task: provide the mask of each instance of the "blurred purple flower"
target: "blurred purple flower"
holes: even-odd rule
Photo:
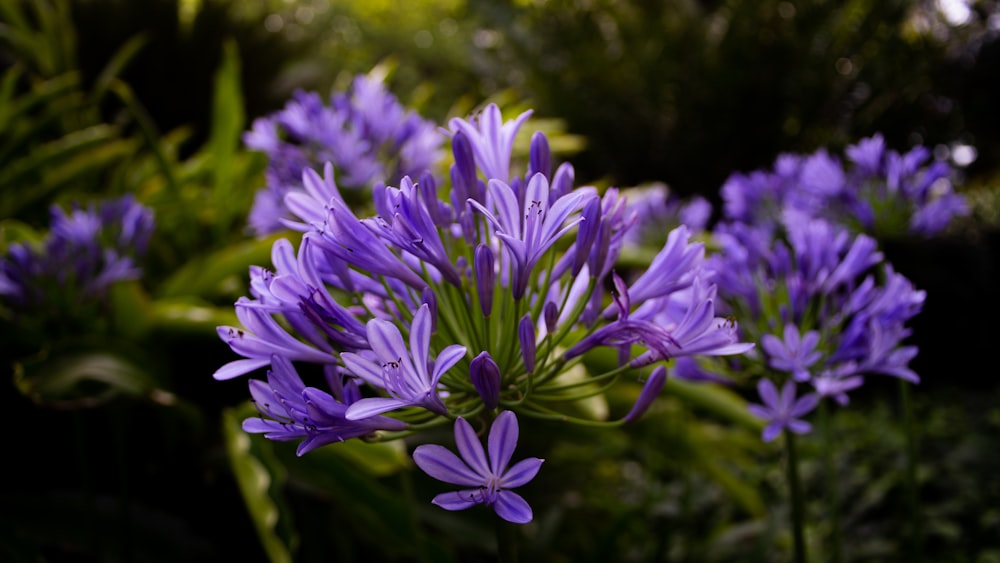
[[[757,389],[764,405],[752,404],[748,408],[754,416],[766,420],[767,424],[762,433],[762,439],[766,442],[772,441],[780,435],[782,431],[786,429],[797,434],[804,434],[810,432],[812,425],[800,418],[812,411],[818,404],[819,396],[815,394],[808,394],[796,399],[795,381],[788,381],[783,385],[780,396],[775,386],[769,379],[760,379]]]

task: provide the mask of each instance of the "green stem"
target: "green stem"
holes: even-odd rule
[[[907,504],[907,510],[909,517],[907,550],[908,554],[907,560],[913,562],[919,562],[922,546],[922,536],[919,495],[917,488],[917,436],[916,425],[908,381],[900,380],[900,397],[904,418],[904,428],[906,440],[906,462],[905,481]]]
[[[786,431],[785,435],[787,480],[789,488],[791,506],[790,515],[790,521],[793,537],[794,559],[795,563],[806,563],[807,561],[804,537],[804,508],[798,466],[798,460],[795,437],[792,432]]]
[[[516,563],[518,559],[517,544],[517,529],[516,525],[497,517],[495,527],[498,552],[498,561],[501,563]]]
[[[832,563],[839,563],[843,562],[842,549],[842,542],[840,522],[838,477],[835,465],[835,447],[836,443],[833,438],[832,423],[828,405],[829,399],[823,399],[820,404],[820,414],[824,444],[824,468],[827,480],[828,506],[831,527],[830,536],[830,554]]]

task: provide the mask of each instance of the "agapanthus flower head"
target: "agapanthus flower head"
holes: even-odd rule
[[[748,371],[768,373],[792,386],[809,383],[821,397],[830,397],[844,405],[848,400],[847,393],[860,387],[864,375],[875,374],[890,375],[916,384],[920,378],[907,367],[917,348],[903,344],[910,331],[906,325],[920,310],[926,295],[886,264],[873,239],[863,234],[853,234],[843,226],[795,213],[785,213],[782,223],[756,227],[743,223],[728,223],[718,226],[715,232],[719,252],[708,259],[724,309],[744,320],[741,326],[745,338],[762,343],[756,354],[740,358],[737,363]]]
[[[628,201],[628,210],[636,212],[636,227],[628,230],[628,243],[640,245],[647,244],[661,244],[668,232],[681,225],[686,226],[695,235],[707,230],[713,211],[711,203],[703,197],[699,196],[683,199],[674,193],[664,184],[653,184],[648,186],[634,188],[624,191]]]
[[[319,364],[344,376],[362,392],[343,411],[347,422],[392,418],[413,431],[457,419],[458,432],[473,421],[492,422],[503,453],[516,414],[586,424],[618,425],[639,418],[663,389],[667,363],[681,357],[742,354],[754,346],[739,340],[736,321],[715,315],[715,288],[705,267],[704,243],[693,242],[686,226],[671,230],[646,273],[618,275],[614,268],[628,232],[637,220],[621,190],[574,186],[571,165],[554,166],[546,138],[540,132],[533,135],[526,164],[513,153],[514,141],[528,114],[504,122],[499,108],[490,104],[476,118],[451,120],[453,160],[448,182],[426,175],[401,178],[396,185],[378,185],[371,191],[373,215],[365,215],[348,205],[334,180],[336,166],[328,163],[321,174],[308,168],[303,174],[303,189],[284,196],[291,216],[283,224],[304,233],[297,253],[288,241],[275,243],[272,269],[251,269],[251,297],[238,300],[236,307],[243,327],[220,327],[219,335],[241,358],[219,368],[217,380],[239,376],[272,365],[267,388],[278,390],[284,369],[274,369],[274,355],[299,363]],[[491,503],[508,520],[523,521],[531,511],[503,490],[523,481],[504,470],[510,455],[501,453],[492,466],[481,465],[467,436],[458,442],[476,481],[451,481],[477,487],[474,497],[439,497],[451,506]],[[600,395],[617,382],[641,380],[622,377],[625,372],[644,373],[652,370],[632,411],[611,421],[602,415],[583,420],[566,405]],[[603,345],[614,349],[621,363],[618,369],[591,375],[582,364]]]
[[[954,173],[945,161],[931,161],[931,152],[920,145],[905,153],[888,150],[882,135],[875,135],[846,148],[843,160],[822,149],[810,155],[785,154],[779,157],[772,170],[761,170],[746,174],[733,174],[722,187],[726,220],[757,224],[781,222],[781,215],[790,209],[809,218],[821,218],[849,226],[853,231],[867,233],[880,237],[910,234],[932,236],[942,232],[955,217],[969,213],[963,197],[954,190]]]
[[[76,206],[67,211],[58,206],[52,206],[50,228],[46,237],[38,243],[13,243],[7,250],[7,255],[0,260],[0,297],[11,309],[24,313],[37,312],[56,303],[72,304],[77,301],[94,301],[103,299],[112,283],[140,278],[141,270],[137,261],[145,252],[154,227],[153,211],[138,203],[130,194],[121,198],[95,202],[85,207]]]
[[[533,512],[529,504],[518,494],[510,490],[525,485],[536,476],[544,460],[537,458],[527,458],[510,466],[519,435],[518,420],[512,411],[504,411],[496,419],[490,429],[488,440],[488,450],[484,450],[472,426],[464,418],[458,418],[455,423],[455,440],[461,459],[442,445],[426,444],[417,447],[413,454],[413,458],[418,467],[432,477],[444,482],[470,488],[437,495],[431,502],[447,510],[463,510],[479,504],[492,507],[498,516],[510,522],[521,524],[529,522],[533,519]]]
[[[358,75],[346,91],[334,93],[327,105],[318,93],[298,91],[282,110],[272,115],[256,119],[251,130],[243,136],[248,148],[266,153],[268,158],[267,187],[258,192],[249,220],[251,230],[258,234],[266,234],[283,229],[282,219],[290,216],[284,201],[285,194],[302,190],[302,173],[305,168],[318,168],[328,161],[337,169],[337,185],[348,190],[370,189],[377,183],[396,183],[405,176],[417,177],[434,166],[441,155],[440,148],[444,138],[435,126],[404,106],[385,87],[383,75],[375,70],[368,74]]]

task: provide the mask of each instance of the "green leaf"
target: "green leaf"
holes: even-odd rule
[[[380,442],[366,442],[362,440],[354,439],[316,450],[310,454],[321,457],[329,455],[340,457],[366,473],[378,477],[390,475],[408,469],[412,466],[404,444],[401,440],[396,440]]]
[[[17,365],[15,371],[15,384],[21,392],[39,404],[56,408],[98,407],[120,396],[151,398],[158,392],[155,380],[144,370],[131,360],[115,352],[99,349],[59,352]]]
[[[752,431],[759,432],[764,428],[764,422],[750,413],[747,408],[747,402],[741,397],[735,393],[718,385],[702,383],[692,383],[669,377],[663,391],[669,395],[675,396],[687,404],[701,408],[721,418],[738,424]]]
[[[159,295],[163,297],[192,296],[210,296],[226,293],[226,283],[236,279],[240,287],[246,284],[249,266],[254,265],[266,266],[271,264],[271,249],[274,242],[280,238],[289,236],[285,233],[265,238],[242,242],[229,246],[205,256],[194,257],[165,281],[159,289]]]
[[[173,333],[214,335],[217,326],[235,326],[239,324],[232,306],[223,308],[207,305],[197,301],[173,299],[163,299],[152,302],[150,314],[152,323],[157,329]]]
[[[212,157],[213,180],[212,205],[222,214],[227,210],[234,187],[234,159],[244,127],[245,116],[240,77],[242,68],[236,42],[229,40],[224,45],[222,64],[216,73],[213,97],[213,120],[209,146]],[[234,214],[230,213],[221,215],[216,226],[222,231],[228,229]]]
[[[91,96],[91,100],[96,102],[107,92],[111,85],[112,81],[116,79],[144,45],[145,46],[149,39],[145,33],[140,33],[133,36],[124,43],[115,53],[105,66],[96,79]]]
[[[277,533],[276,527],[282,516],[279,505],[272,496],[278,494],[284,482],[283,472],[279,472],[276,465],[266,466],[257,452],[253,451],[250,437],[244,432],[237,414],[231,409],[226,409],[222,414],[222,430],[229,462],[249,513],[265,551],[272,563],[290,563],[292,558],[290,546]]]

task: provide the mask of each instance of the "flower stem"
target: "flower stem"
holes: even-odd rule
[[[819,405],[824,444],[824,468],[827,480],[828,506],[828,513],[830,517],[830,554],[832,563],[839,563],[843,562],[842,549],[842,542],[840,522],[838,477],[835,462],[835,443],[832,430],[832,419],[828,405],[829,399],[823,399]]]
[[[906,462],[905,481],[907,504],[907,511],[909,515],[908,529],[907,561],[918,562],[920,558],[922,538],[919,497],[917,487],[917,446],[916,425],[908,382],[900,379],[900,397],[904,419],[904,429],[906,441]]]
[[[495,526],[498,554],[498,561],[501,563],[516,563],[518,559],[517,544],[517,526],[498,517],[497,516]]]
[[[807,563],[806,550],[804,538],[804,507],[798,468],[798,459],[794,434],[786,430],[785,436],[787,475],[791,503],[790,520],[793,537],[794,559],[795,563]]]

